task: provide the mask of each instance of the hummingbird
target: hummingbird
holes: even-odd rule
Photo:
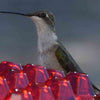
[[[38,39],[38,64],[44,66],[48,68],[53,69],[64,71],[65,75],[66,74],[71,71],[75,71],[77,72],[84,73],[83,71],[76,62],[71,55],[59,40],[56,34],[55,25],[55,18],[53,14],[54,13],[50,13],[52,12],[41,10],[43,11],[39,11],[32,13],[25,14],[21,13],[12,12],[0,11],[0,13],[15,14],[24,16],[28,17],[35,23],[37,31]],[[99,91],[100,93],[100,89],[98,89],[93,83],[92,86],[94,90],[95,91]]]

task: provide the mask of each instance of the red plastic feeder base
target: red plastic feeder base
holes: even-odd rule
[[[37,65],[29,64],[28,64],[25,66],[21,66],[20,64],[16,64],[11,62],[3,61],[4,62],[0,63],[0,100],[100,100],[100,94],[98,94],[96,95],[93,90],[91,83],[87,75],[83,73],[71,72],[70,72],[65,76],[63,72],[52,69],[46,69],[45,67]]]

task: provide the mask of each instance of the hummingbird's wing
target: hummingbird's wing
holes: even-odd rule
[[[75,71],[83,73],[83,72],[76,62],[75,61],[70,54],[60,42],[58,40],[58,46],[56,50],[55,54],[58,60],[58,61],[67,73],[70,71]],[[100,89],[98,88],[91,82],[94,89],[94,91],[96,91],[100,92]]]
[[[58,40],[58,44],[59,44],[57,49],[56,50],[55,54],[58,60],[58,61],[62,67],[63,67],[66,72],[72,71],[83,72],[77,64],[70,54],[60,42]]]

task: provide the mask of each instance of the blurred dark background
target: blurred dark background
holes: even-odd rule
[[[28,13],[43,9],[46,10],[53,12],[56,18],[56,31],[59,38],[63,43],[69,51],[80,66],[84,71],[85,72],[89,74],[89,76],[98,87],[100,88],[100,64],[100,14],[100,1],[98,0],[0,0],[0,11],[10,11]],[[0,61],[9,61],[22,64],[33,63],[37,64],[37,38],[36,29],[34,23],[28,18],[22,17],[24,16],[14,15],[0,14]]]

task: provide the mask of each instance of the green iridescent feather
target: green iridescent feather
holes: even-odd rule
[[[57,49],[55,53],[56,56],[58,60],[61,65],[67,72],[72,71],[83,72],[80,68],[72,57],[69,53],[64,47],[61,43],[58,44],[60,44]]]
[[[60,64],[64,69],[67,73],[71,71],[74,71],[84,73],[79,66],[75,61],[70,54],[58,40],[58,42],[59,44],[57,49],[56,50],[55,54],[58,60],[58,61]],[[92,88],[93,86],[95,93],[96,91],[100,92],[100,89],[98,88],[91,82],[92,84]]]

